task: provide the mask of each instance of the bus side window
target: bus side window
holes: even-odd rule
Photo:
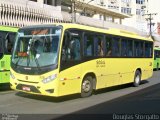
[[[111,44],[112,46],[112,38],[108,36],[106,36],[106,56],[111,56],[112,52],[111,46],[112,48]]]
[[[145,57],[147,58],[152,57],[153,53],[153,48],[152,50],[153,44],[154,43],[146,42],[145,43]]]
[[[126,39],[122,39],[121,42],[121,56],[123,57],[127,57],[128,56],[127,51],[128,50],[127,41]]]
[[[62,48],[62,61],[68,61],[79,60],[81,59],[80,50],[80,37],[78,36],[72,36],[72,34],[69,35],[69,33],[66,33],[64,37]]]
[[[2,49],[3,45],[2,42],[2,38],[0,34],[0,60],[3,56],[3,47]]]
[[[15,33],[7,33],[7,34],[5,38],[5,47],[6,51],[5,49],[6,53],[11,54],[12,49],[14,45],[15,35]]]
[[[128,46],[127,44],[128,48],[128,57],[133,57],[133,40],[131,39],[128,40]]]
[[[120,55],[120,38],[114,37],[113,36],[112,42],[113,40],[112,51],[112,55],[116,57],[119,57]]]
[[[94,42],[95,48],[95,55],[98,56],[102,56],[100,57],[104,56],[104,45],[103,36],[98,35],[96,36],[95,36],[94,40],[95,44]]]
[[[142,41],[134,41],[134,49],[135,57],[144,57],[144,56],[143,50],[144,52],[143,48],[144,50],[143,43]]]
[[[85,47],[83,48],[85,48],[84,52],[85,56],[86,56],[90,57],[94,55],[94,47],[93,43],[94,45],[94,40],[93,35],[89,34],[85,34],[84,39]]]

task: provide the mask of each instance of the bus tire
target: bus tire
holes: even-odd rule
[[[82,82],[81,87],[81,97],[88,97],[92,95],[93,89],[93,80],[92,76],[85,76]]]
[[[138,87],[140,85],[141,81],[141,72],[138,70],[137,69],[135,73],[133,85],[136,87]]]

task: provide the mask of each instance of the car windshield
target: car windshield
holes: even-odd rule
[[[61,33],[61,28],[57,27],[52,27],[48,28],[46,27],[44,28],[34,28],[20,29],[18,32],[14,48],[12,58],[12,63],[16,64],[14,65],[29,67],[42,67],[57,64],[58,52],[59,44]]]

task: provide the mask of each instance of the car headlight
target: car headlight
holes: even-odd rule
[[[15,79],[15,77],[12,73],[11,71],[10,73],[10,77],[13,79]]]
[[[52,75],[42,80],[43,83],[47,83],[52,81],[57,78],[57,74],[53,74],[55,75]]]

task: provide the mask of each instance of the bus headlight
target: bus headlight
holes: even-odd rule
[[[10,73],[10,77],[13,79],[15,79],[15,77],[12,73],[11,71]]]
[[[57,74],[53,74],[55,75],[52,75],[42,80],[42,81],[44,84],[52,81],[57,78]]]

